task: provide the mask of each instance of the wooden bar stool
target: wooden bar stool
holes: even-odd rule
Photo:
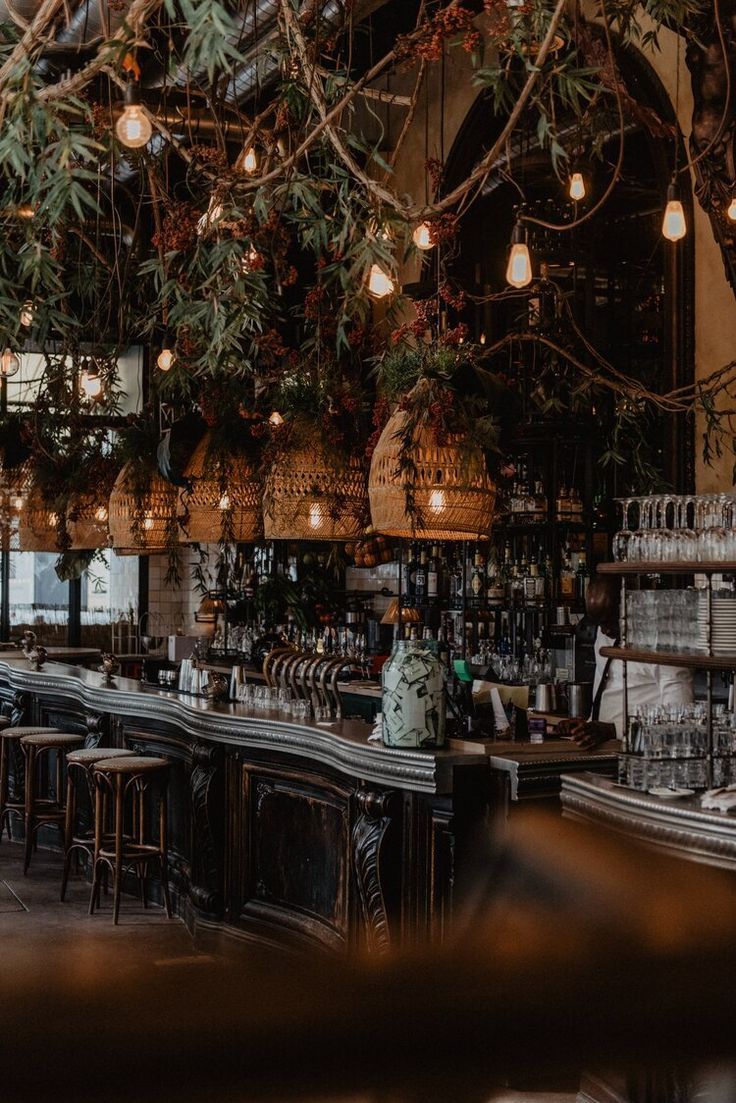
[[[64,902],[73,853],[79,851],[88,854],[93,860],[95,836],[93,821],[90,832],[83,832],[77,823],[78,800],[77,789],[77,778],[86,782],[90,797],[94,815],[94,786],[92,778],[92,771],[96,762],[116,758],[134,756],[135,752],[122,748],[97,747],[70,751],[66,757],[67,766],[66,807],[64,834],[64,863],[60,899]],[[106,805],[103,801],[103,839],[108,837]]]
[[[126,869],[133,867],[139,877],[144,905],[146,904],[145,878],[152,860],[159,864],[162,889],[167,916],[172,916],[168,883],[167,820],[167,794],[170,763],[166,758],[133,756],[102,761],[95,764],[92,771],[95,788],[95,833],[93,879],[89,910],[91,915],[98,906],[103,871],[106,867],[113,872],[113,922],[118,922],[123,875]],[[159,808],[159,842],[147,841],[147,829],[145,799],[150,789],[157,792]],[[103,801],[106,795],[112,795],[114,832],[109,846],[104,837]],[[132,834],[126,837],[124,830],[126,798],[131,795]]]
[[[0,842],[7,825],[8,838],[12,841],[10,816],[14,814],[22,818],[24,813],[24,802],[19,799],[9,801],[9,778],[11,758],[14,747],[19,746],[20,739],[25,735],[58,733],[60,729],[49,727],[19,726],[12,727],[8,724],[3,724],[0,728]],[[19,779],[16,775],[15,783],[16,797],[18,799]]]
[[[35,732],[21,737],[20,743],[25,759],[25,786],[24,809],[25,842],[24,875],[28,870],[37,832],[43,825],[52,824],[63,830],[65,811],[63,799],[63,752],[83,744],[84,737],[76,734],[53,732]],[[36,793],[38,767],[43,756],[57,750],[56,771],[56,798],[38,797]]]

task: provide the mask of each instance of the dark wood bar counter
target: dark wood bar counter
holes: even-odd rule
[[[462,873],[465,840],[488,809],[488,756],[459,751],[423,752],[388,748],[367,741],[371,726],[358,720],[316,725],[278,719],[278,714],[251,714],[240,704],[216,704],[118,678],[106,686],[100,673],[49,662],[36,672],[23,660],[2,659],[0,663],[0,703],[15,722],[53,726],[83,734],[88,745],[126,746],[140,753],[167,756],[173,763],[170,787],[170,880],[176,908],[196,934],[215,931],[278,942],[315,943],[342,953],[366,945],[375,952],[418,937],[442,938],[444,923],[452,912],[454,885]]]

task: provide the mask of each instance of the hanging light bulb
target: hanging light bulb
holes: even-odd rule
[[[437,514],[444,512],[446,505],[446,497],[444,491],[440,489],[436,489],[431,492],[429,502],[429,507],[432,512]]]
[[[35,312],[35,308],[32,300],[26,300],[22,305],[19,316],[21,327],[30,328],[33,323]]]
[[[281,427],[284,423],[284,419],[278,410],[274,410],[271,414],[269,418],[269,422],[272,427],[276,428]]]
[[[515,288],[522,288],[528,285],[532,279],[532,266],[527,241],[527,232],[521,222],[517,221],[512,232],[511,245],[506,273],[506,281]]]
[[[98,506],[95,511],[94,516],[95,520],[99,523],[103,523],[107,521],[109,515],[107,506]]]
[[[378,299],[386,297],[394,293],[395,289],[395,285],[393,279],[377,264],[373,264],[370,269],[368,281],[368,290],[371,295]]]
[[[309,524],[312,529],[318,529],[322,522],[322,511],[319,505],[315,501],[310,505],[309,514]]]
[[[163,372],[168,372],[171,368],[175,360],[175,354],[172,347],[173,343],[169,334],[167,332],[162,339],[162,346],[156,361],[157,367]]]
[[[141,104],[139,85],[138,81],[133,80],[126,85],[125,94],[125,107],[117,121],[115,129],[118,140],[128,148],[136,149],[145,146],[151,138],[152,130],[152,125]]]
[[[685,216],[682,204],[679,198],[679,194],[676,182],[673,180],[668,187],[667,196],[667,203],[664,213],[662,225],[662,233],[664,237],[672,242],[676,242],[684,237],[687,231]]]
[[[584,178],[580,172],[577,171],[572,173],[569,183],[569,196],[573,201],[578,202],[584,199],[586,194],[586,190]]]
[[[88,361],[86,367],[81,371],[79,384],[80,394],[84,397],[94,400],[101,398],[103,391],[103,382],[100,376],[97,368],[92,362]]]
[[[433,249],[434,243],[431,239],[431,228],[429,223],[425,221],[419,224],[415,229],[413,233],[413,241],[418,250],[427,251]]]
[[[254,147],[250,146],[245,152],[242,164],[243,170],[249,175],[254,175],[258,168],[258,158]]]
[[[16,375],[20,368],[20,361],[17,355],[11,349],[5,349],[0,358],[0,377],[7,378]]]
[[[218,504],[218,508],[222,511],[226,511],[230,509],[230,498],[228,494],[224,493],[221,497]]]
[[[727,217],[732,221],[736,222],[736,194],[734,194],[729,205],[727,209]]]

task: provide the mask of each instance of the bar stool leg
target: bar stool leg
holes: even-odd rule
[[[167,917],[172,919],[172,914],[168,880],[168,857],[167,834],[167,796],[166,781],[161,794],[159,808],[160,856],[161,886],[164,898]]]
[[[8,839],[12,841],[10,822],[10,814],[6,807],[9,795],[9,740],[3,738],[0,742],[0,843],[7,823]]]
[[[114,806],[115,822],[115,851],[113,887],[113,921],[116,926],[118,921],[122,883],[123,867],[122,863],[123,849],[123,825],[124,803],[125,781],[123,775],[117,775],[115,781],[115,802]]]
[[[27,875],[31,859],[34,839],[35,816],[34,811],[36,779],[36,747],[32,746],[24,747],[25,761],[25,792],[24,815],[25,839],[24,875]]]
[[[68,765],[67,772],[65,819],[64,830],[64,862],[60,898],[64,903],[72,857],[72,845],[74,825],[76,821],[76,791],[73,777],[74,771],[72,767]]]
[[[94,778],[95,784],[95,799],[94,824],[93,879],[89,907],[89,915],[93,915],[95,908],[99,906],[99,898],[103,864],[98,856],[102,845],[103,831],[105,820],[103,811],[106,807],[106,796],[103,792],[102,783],[98,778]]]

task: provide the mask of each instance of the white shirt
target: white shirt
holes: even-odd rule
[[[631,716],[639,706],[690,704],[693,700],[693,686],[692,671],[681,667],[629,662],[627,668],[628,708]],[[602,696],[598,718],[600,722],[614,724],[618,739],[622,738],[624,727],[623,702],[623,661],[615,659],[611,663],[608,676]],[[615,641],[598,628],[594,646],[596,666],[593,688],[593,702],[608,660],[600,654],[600,648],[613,646]]]

